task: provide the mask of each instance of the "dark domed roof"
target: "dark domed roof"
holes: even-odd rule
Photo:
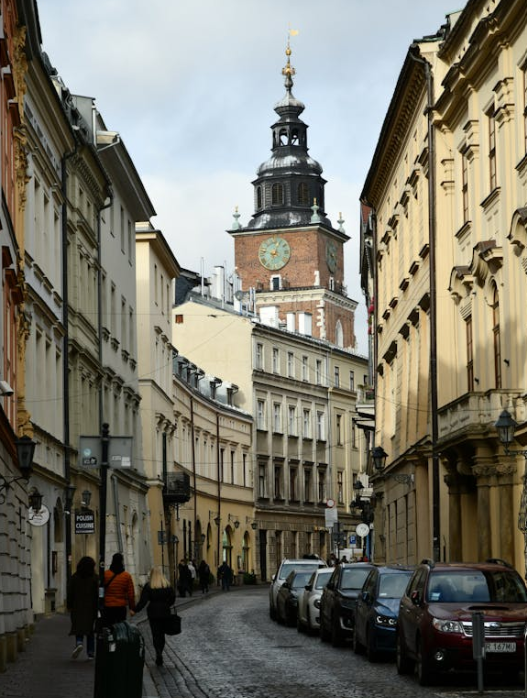
[[[320,220],[323,224],[332,226],[324,212],[324,189],[325,181],[322,177],[323,167],[308,154],[307,139],[307,125],[299,118],[306,106],[292,94],[294,70],[290,63],[291,50],[289,44],[286,51],[287,63],[281,72],[285,77],[286,95],[273,107],[279,118],[272,126],[272,155],[257,168],[257,178],[252,182],[255,189],[255,212],[246,229],[296,226],[310,224],[313,213],[312,208],[314,204],[318,205]]]

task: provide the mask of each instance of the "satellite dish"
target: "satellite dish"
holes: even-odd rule
[[[243,291],[239,290],[237,290],[234,295],[235,299],[239,301],[241,301],[243,297]]]

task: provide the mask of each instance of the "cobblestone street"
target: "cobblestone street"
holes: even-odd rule
[[[178,637],[167,638],[164,668],[154,667],[149,631],[144,623],[142,629],[147,639],[147,659],[158,694],[163,698],[351,698],[390,696],[396,698],[416,695],[454,697],[477,696],[475,676],[462,687],[452,685],[421,689],[413,677],[399,677],[392,661],[371,664],[363,657],[355,655],[350,647],[335,648],[320,641],[318,637],[310,637],[271,621],[268,612],[268,588],[245,588],[234,593],[218,594],[182,609],[183,633]],[[523,696],[522,686],[507,688],[485,686],[486,697]]]

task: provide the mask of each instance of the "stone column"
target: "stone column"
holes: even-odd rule
[[[491,480],[496,474],[496,468],[492,463],[481,464],[482,458],[478,458],[480,464],[473,466],[472,470],[477,479],[477,524],[478,546],[478,560],[484,560],[492,556],[491,533],[491,501],[490,496]]]
[[[514,492],[514,478],[519,468],[523,468],[524,463],[517,463],[512,458],[510,462],[497,464],[497,473],[499,477],[499,519],[500,545],[499,556],[512,564],[515,562],[514,545],[514,540],[517,534],[518,528],[518,522],[514,516],[515,504],[513,500]]]

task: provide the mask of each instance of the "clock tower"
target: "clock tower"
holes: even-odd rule
[[[294,70],[290,61],[291,51],[289,43],[286,50],[287,62],[281,73],[285,76],[286,95],[274,106],[279,119],[272,126],[272,145],[270,158],[260,165],[253,183],[255,212],[247,227],[238,224],[239,215],[235,213],[235,223],[229,232],[235,240],[235,266],[242,283],[242,292],[247,293],[254,288],[257,311],[291,331],[303,332],[350,350],[355,347],[354,321],[356,302],[347,297],[344,282],[344,265],[343,246],[349,239],[343,229],[341,219],[338,228],[333,227],[325,212],[325,182],[321,165],[308,154],[307,139],[307,125],[299,118],[305,107],[292,93]]]

